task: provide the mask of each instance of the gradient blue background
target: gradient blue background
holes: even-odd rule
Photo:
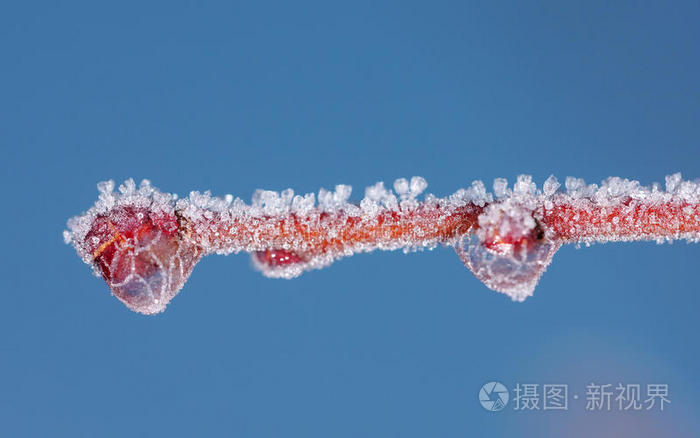
[[[483,287],[463,266],[450,248],[408,255],[397,252],[355,256],[292,281],[265,279],[252,269],[246,255],[205,258],[165,314],[149,318],[126,310],[61,239],[66,220],[93,205],[97,181],[150,178],[158,188],[183,195],[194,189],[249,198],[255,188],[293,189],[302,193],[344,182],[355,187],[354,200],[375,181],[422,175],[429,181],[428,191],[443,196],[476,180],[530,173],[540,183],[549,175],[583,177],[593,183],[611,175],[640,179],[646,185],[678,170],[691,178],[700,177],[700,8],[697,2],[549,2],[530,3],[396,2],[209,4],[170,1],[159,3],[30,2],[0,7],[0,132],[3,199],[0,328],[0,436],[143,436],[366,437],[573,436],[698,436],[700,401],[698,245],[613,244],[561,249],[532,298],[520,305]],[[490,380],[514,383],[565,383],[581,397],[567,412],[486,412],[477,401],[478,387]],[[590,413],[583,408],[586,383],[669,383],[671,403],[664,412]]]

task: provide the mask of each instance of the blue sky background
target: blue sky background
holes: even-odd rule
[[[466,437],[488,432],[489,436],[696,436],[700,430],[699,290],[697,245],[613,244],[561,249],[532,298],[519,305],[479,284],[449,248],[404,256],[401,252],[355,256],[292,281],[266,279],[251,269],[247,255],[205,258],[165,313],[151,318],[128,311],[61,240],[66,220],[93,205],[97,181],[149,178],[160,189],[184,195],[194,189],[249,198],[255,188],[313,191],[339,183],[353,184],[355,200],[375,181],[422,175],[429,181],[428,191],[443,196],[476,180],[530,174],[541,184],[548,175],[583,177],[593,183],[613,174],[650,183],[678,170],[691,178],[700,177],[700,35],[698,2],[509,2],[259,2],[255,5],[172,1],[159,3],[17,2],[0,6],[0,121],[3,253],[0,269],[0,434],[4,436],[141,436]],[[492,379],[506,383],[566,383],[581,399],[569,401],[569,412],[487,412],[477,403],[479,386]],[[671,403],[664,412],[585,412],[586,383],[669,383]]]

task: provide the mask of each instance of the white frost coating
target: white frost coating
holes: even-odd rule
[[[252,207],[256,213],[267,216],[282,215],[289,213],[292,206],[292,202],[294,197],[294,193],[292,189],[287,189],[281,192],[257,189],[254,193],[252,200]]]
[[[482,207],[488,203],[493,202],[493,195],[487,192],[485,186],[482,181],[477,180],[472,182],[471,186],[466,189],[459,189],[447,199],[446,204],[455,207],[460,207],[465,205],[472,204]]]
[[[594,184],[590,185],[586,185],[585,181],[581,178],[567,177],[565,181],[565,186],[567,190],[567,194],[574,199],[578,199],[592,196],[595,192],[598,187]]]
[[[301,216],[305,216],[312,211],[315,205],[315,197],[313,193],[310,193],[303,196],[298,195],[293,198],[291,211],[294,213]]]
[[[440,243],[453,246],[469,269],[490,288],[504,292],[517,301],[529,295],[561,242],[552,240],[553,236],[541,223],[544,214],[556,206],[569,205],[583,211],[610,213],[636,207],[643,211],[661,203],[687,203],[697,206],[700,202],[700,184],[696,181],[685,181],[678,172],[665,178],[665,190],[657,183],[645,188],[636,181],[613,177],[598,184],[586,184],[585,180],[569,177],[565,179],[565,192],[555,177],[550,175],[540,190],[528,175],[519,175],[511,190],[506,179],[499,178],[494,181],[492,195],[481,181],[475,181],[468,187],[443,198],[428,194],[422,204],[438,205],[446,213],[468,205],[485,207],[478,219],[478,232],[447,242],[424,238],[418,232],[403,240],[387,238],[377,242],[344,243],[334,224],[341,224],[349,217],[359,217],[364,224],[376,221],[379,215],[388,212],[403,217],[422,205],[418,198],[428,185],[422,177],[395,180],[392,191],[381,182],[366,188],[364,197],[358,204],[350,203],[351,186],[337,185],[334,191],[320,190],[317,197],[313,194],[295,195],[291,188],[281,192],[262,190],[255,191],[251,205],[229,194],[223,198],[213,197],[210,192],[191,192],[187,198],[179,199],[174,195],[157,191],[146,179],[137,187],[133,180],[127,180],[115,191],[113,181],[98,183],[100,195],[94,206],[84,214],[68,220],[68,229],[63,234],[66,243],[71,243],[85,262],[92,265],[92,255],[84,240],[95,218],[108,213],[116,207],[128,205],[147,208],[151,211],[177,215],[192,226],[204,254],[218,253],[253,252],[269,249],[270,242],[261,238],[262,234],[289,226],[291,220],[317,222],[322,213],[334,215],[337,220],[329,224],[330,251],[287,267],[271,267],[254,259],[255,264],[268,276],[291,278],[307,270],[323,267],[344,256],[379,249],[431,249]],[[649,239],[649,235],[637,234],[620,235],[615,226],[633,228],[639,225],[616,216],[608,224],[599,225],[606,233],[592,237],[581,237],[578,242]],[[230,223],[242,223],[254,231],[252,239],[243,241],[233,236],[223,237],[218,233]],[[542,233],[535,247],[500,243],[490,246],[484,243],[499,242],[500,236],[528,239],[534,233]],[[277,248],[303,253],[308,242],[298,238],[279,241]],[[589,225],[572,217],[570,235],[585,236]],[[700,237],[695,233],[680,234],[660,239],[681,238],[696,242]],[[698,220],[698,208],[682,209],[687,218]],[[261,220],[269,217],[281,219],[281,225]]]
[[[115,185],[113,180],[101,182],[97,184],[99,195],[95,205],[82,215],[69,218],[67,225],[68,229],[63,232],[64,241],[73,245],[84,262],[92,266],[92,256],[87,245],[84,241],[96,217],[107,213],[116,207],[125,206],[145,207],[155,213],[173,214],[174,210],[174,203],[178,196],[167,193],[163,193],[152,187],[149,180],[143,179],[137,190],[134,179],[129,179],[119,186],[118,192],[113,191]],[[99,272],[95,271],[95,275],[99,276]]]
[[[365,197],[362,201],[368,200],[367,204],[371,204],[379,207],[381,206],[389,210],[398,210],[398,202],[396,196],[391,191],[386,189],[383,182],[379,182],[365,189]],[[372,206],[369,210],[375,214],[380,211]]]
[[[427,187],[427,182],[421,177],[412,177],[410,182],[404,178],[397,179],[394,183],[394,189],[399,196],[400,200],[400,209],[402,210],[409,211],[414,209],[419,205],[417,198]]]
[[[335,192],[330,192],[322,188],[320,190],[318,196],[319,207],[322,211],[329,212],[336,212],[345,209],[348,205],[348,200],[352,191],[352,187],[348,185],[335,185]]]

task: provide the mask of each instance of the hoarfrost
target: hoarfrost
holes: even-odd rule
[[[393,182],[393,192],[380,182],[366,188],[364,197],[357,204],[350,202],[352,187],[340,184],[331,191],[321,188],[317,194],[295,195],[291,188],[281,191],[257,190],[250,205],[230,195],[220,198],[194,190],[185,199],[157,190],[145,179],[137,186],[131,178],[116,189],[113,180],[98,183],[99,196],[94,206],[84,214],[70,219],[63,237],[93,269],[107,280],[115,295],[136,310],[147,312],[160,311],[177,292],[202,254],[251,252],[255,266],[269,277],[292,278],[308,270],[321,268],[340,258],[360,252],[400,249],[410,251],[444,245],[453,246],[466,266],[489,287],[521,301],[531,293],[558,248],[564,243],[586,244],[620,240],[641,240],[670,241],[682,238],[692,242],[700,240],[700,184],[676,173],[665,178],[665,190],[655,183],[647,187],[636,181],[611,176],[598,185],[567,176],[563,191],[554,175],[546,179],[540,190],[529,175],[519,175],[510,190],[506,178],[494,179],[492,195],[480,180],[443,198],[428,194],[422,202],[419,198],[428,185],[423,177],[400,178]]]

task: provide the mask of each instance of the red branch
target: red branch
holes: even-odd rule
[[[131,180],[116,195],[111,184],[101,186],[102,195],[96,206],[82,216],[72,219],[64,236],[105,280],[115,295],[132,309],[144,313],[160,312],[183,286],[194,266],[204,254],[248,251],[263,274],[272,277],[292,278],[308,270],[322,267],[353,253],[397,249],[411,250],[434,247],[440,244],[454,247],[466,266],[489,287],[521,300],[529,296],[560,245],[573,242],[600,242],[622,240],[700,240],[700,190],[698,184],[681,181],[679,175],[673,175],[667,191],[645,188],[626,180],[610,179],[601,186],[584,186],[576,180],[567,181],[568,193],[556,192],[557,182],[550,178],[543,191],[537,191],[528,177],[520,177],[512,192],[499,186],[499,195],[495,200],[479,183],[448,198],[431,198],[419,203],[414,197],[425,185],[423,179],[410,181],[420,190],[409,193],[407,188],[399,189],[400,200],[379,185],[358,205],[348,204],[349,186],[338,186],[335,194],[321,191],[322,205],[314,206],[313,197],[291,197],[293,193],[262,192],[264,200],[251,206],[195,193],[188,199],[176,201],[174,196],[158,192],[145,182],[138,191]],[[398,180],[398,187],[408,187],[407,180]]]

